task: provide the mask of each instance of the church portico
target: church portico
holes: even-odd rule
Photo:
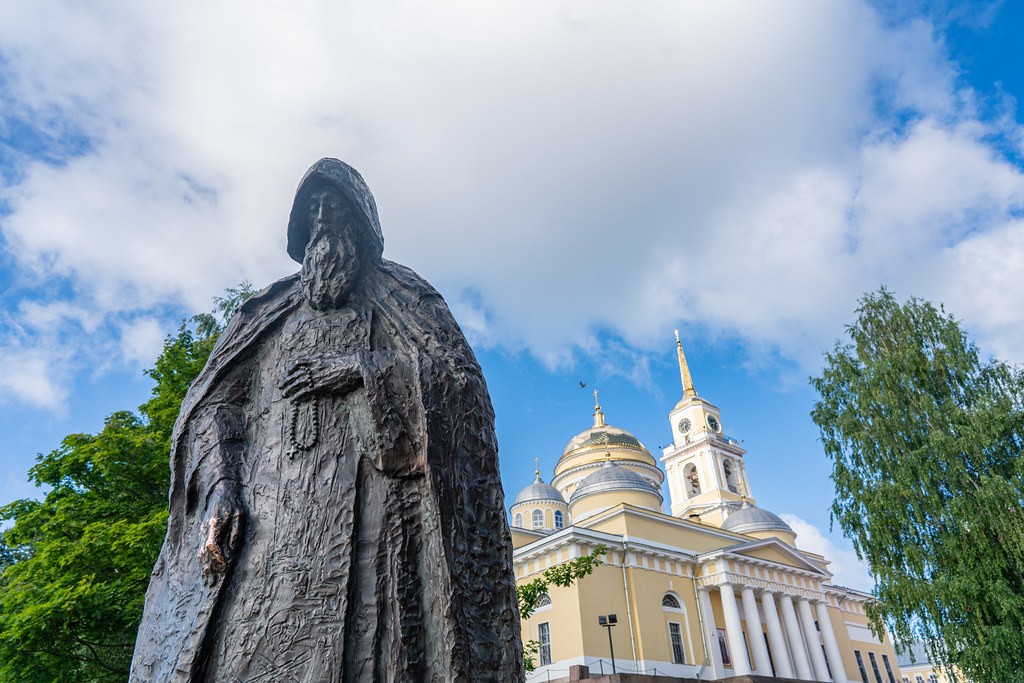
[[[734,675],[775,676],[827,683],[848,683],[840,649],[829,613],[829,602],[821,587],[828,576],[806,569],[800,571],[755,558],[751,561],[738,553],[743,550],[734,548],[732,552],[716,552],[700,557],[697,583],[710,608],[717,591],[728,642],[728,653]],[[764,544],[750,544],[746,551],[765,548]],[[709,631],[715,626],[712,620]]]

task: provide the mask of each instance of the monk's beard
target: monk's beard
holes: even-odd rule
[[[304,257],[300,279],[301,288],[306,298],[312,307],[321,311],[339,308],[345,304],[356,282],[359,271],[359,264],[357,252],[348,241],[321,235],[314,243],[308,246]]]

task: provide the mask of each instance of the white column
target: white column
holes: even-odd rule
[[[744,644],[743,634],[740,621],[740,617],[733,588],[730,584],[723,584],[719,587],[726,627],[733,663],[734,675],[749,675],[753,672],[748,659],[747,650]]]
[[[765,590],[761,595],[762,607],[764,611],[770,646],[778,677],[793,679],[794,674],[778,614],[773,593]]]
[[[813,667],[815,679],[824,683],[828,683],[830,679],[825,659],[812,614],[809,601],[805,598],[800,598],[798,605],[798,611],[807,649]]]
[[[747,629],[748,640],[753,658],[753,665],[756,672],[761,676],[772,677],[772,670],[768,652],[765,642],[758,611],[756,597],[752,588],[748,586],[743,586],[741,593]]]
[[[817,603],[818,624],[821,632],[829,665],[834,683],[848,683],[847,677],[838,645],[829,616],[827,603],[823,601]]]
[[[815,680],[810,667],[809,660],[802,633],[797,618],[791,595],[781,595],[780,600],[784,624],[792,651],[797,677],[803,680]]]
[[[717,679],[724,677],[724,671],[718,639],[717,627],[710,599],[710,591],[702,589],[698,593],[701,611],[704,618],[705,629],[704,638],[710,658],[710,662],[713,678]]]

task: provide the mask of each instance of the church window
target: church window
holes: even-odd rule
[[[859,650],[854,650],[855,657],[859,670],[861,679],[864,683],[868,683],[868,679],[861,651]],[[924,683],[920,680],[915,683]]]
[[[932,673],[933,674],[929,674],[929,678],[928,679],[929,683],[938,683],[938,680],[936,674]]]
[[[564,524],[564,519],[562,511],[556,510],[554,513],[554,528],[559,529],[563,528]]]
[[[538,624],[539,658],[541,667],[552,663],[551,650],[550,626],[548,622]]]
[[[532,516],[532,525],[534,529],[538,529],[543,528],[544,524],[544,518],[543,511],[538,509],[533,511]]]
[[[868,652],[869,658],[873,671],[876,683],[883,683],[883,680],[881,676],[876,657],[874,652]]]
[[[725,629],[721,628],[717,628],[716,631],[723,666],[728,667],[732,667],[731,655]]]
[[[551,606],[551,600],[550,596],[546,593],[544,593],[537,599],[536,608],[537,609]]]
[[[924,678],[920,675],[916,675],[915,678],[915,683],[924,683]]]
[[[891,665],[890,661],[887,654],[881,654],[884,666],[885,667],[889,683],[896,683],[894,674]]]
[[[522,513],[517,513],[515,517],[515,526],[519,528],[523,528],[524,521]]]
[[[665,608],[680,609],[680,604],[678,600],[674,595],[670,594],[665,594],[662,601],[662,606]]]
[[[685,664],[685,659],[681,630],[681,625],[678,623],[671,622],[668,624],[673,660],[677,664]]]
[[[701,489],[698,473],[696,468],[692,463],[684,469],[684,476],[688,493],[690,497],[700,495]]]

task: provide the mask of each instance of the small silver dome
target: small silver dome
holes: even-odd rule
[[[759,508],[745,502],[741,508],[729,516],[720,527],[724,529],[736,533],[746,534],[754,532],[773,531],[784,531],[790,533],[796,533],[782,519],[770,511]]]
[[[614,462],[608,461],[596,472],[584,478],[575,489],[570,498],[570,503],[588,495],[598,493],[615,490],[636,490],[655,494],[661,502],[662,498],[660,490],[652,483],[639,474],[625,467],[621,467]]]
[[[564,499],[558,490],[546,483],[542,481],[539,474],[537,474],[535,481],[521,491],[515,498],[513,505],[529,502],[550,501],[565,503]]]

